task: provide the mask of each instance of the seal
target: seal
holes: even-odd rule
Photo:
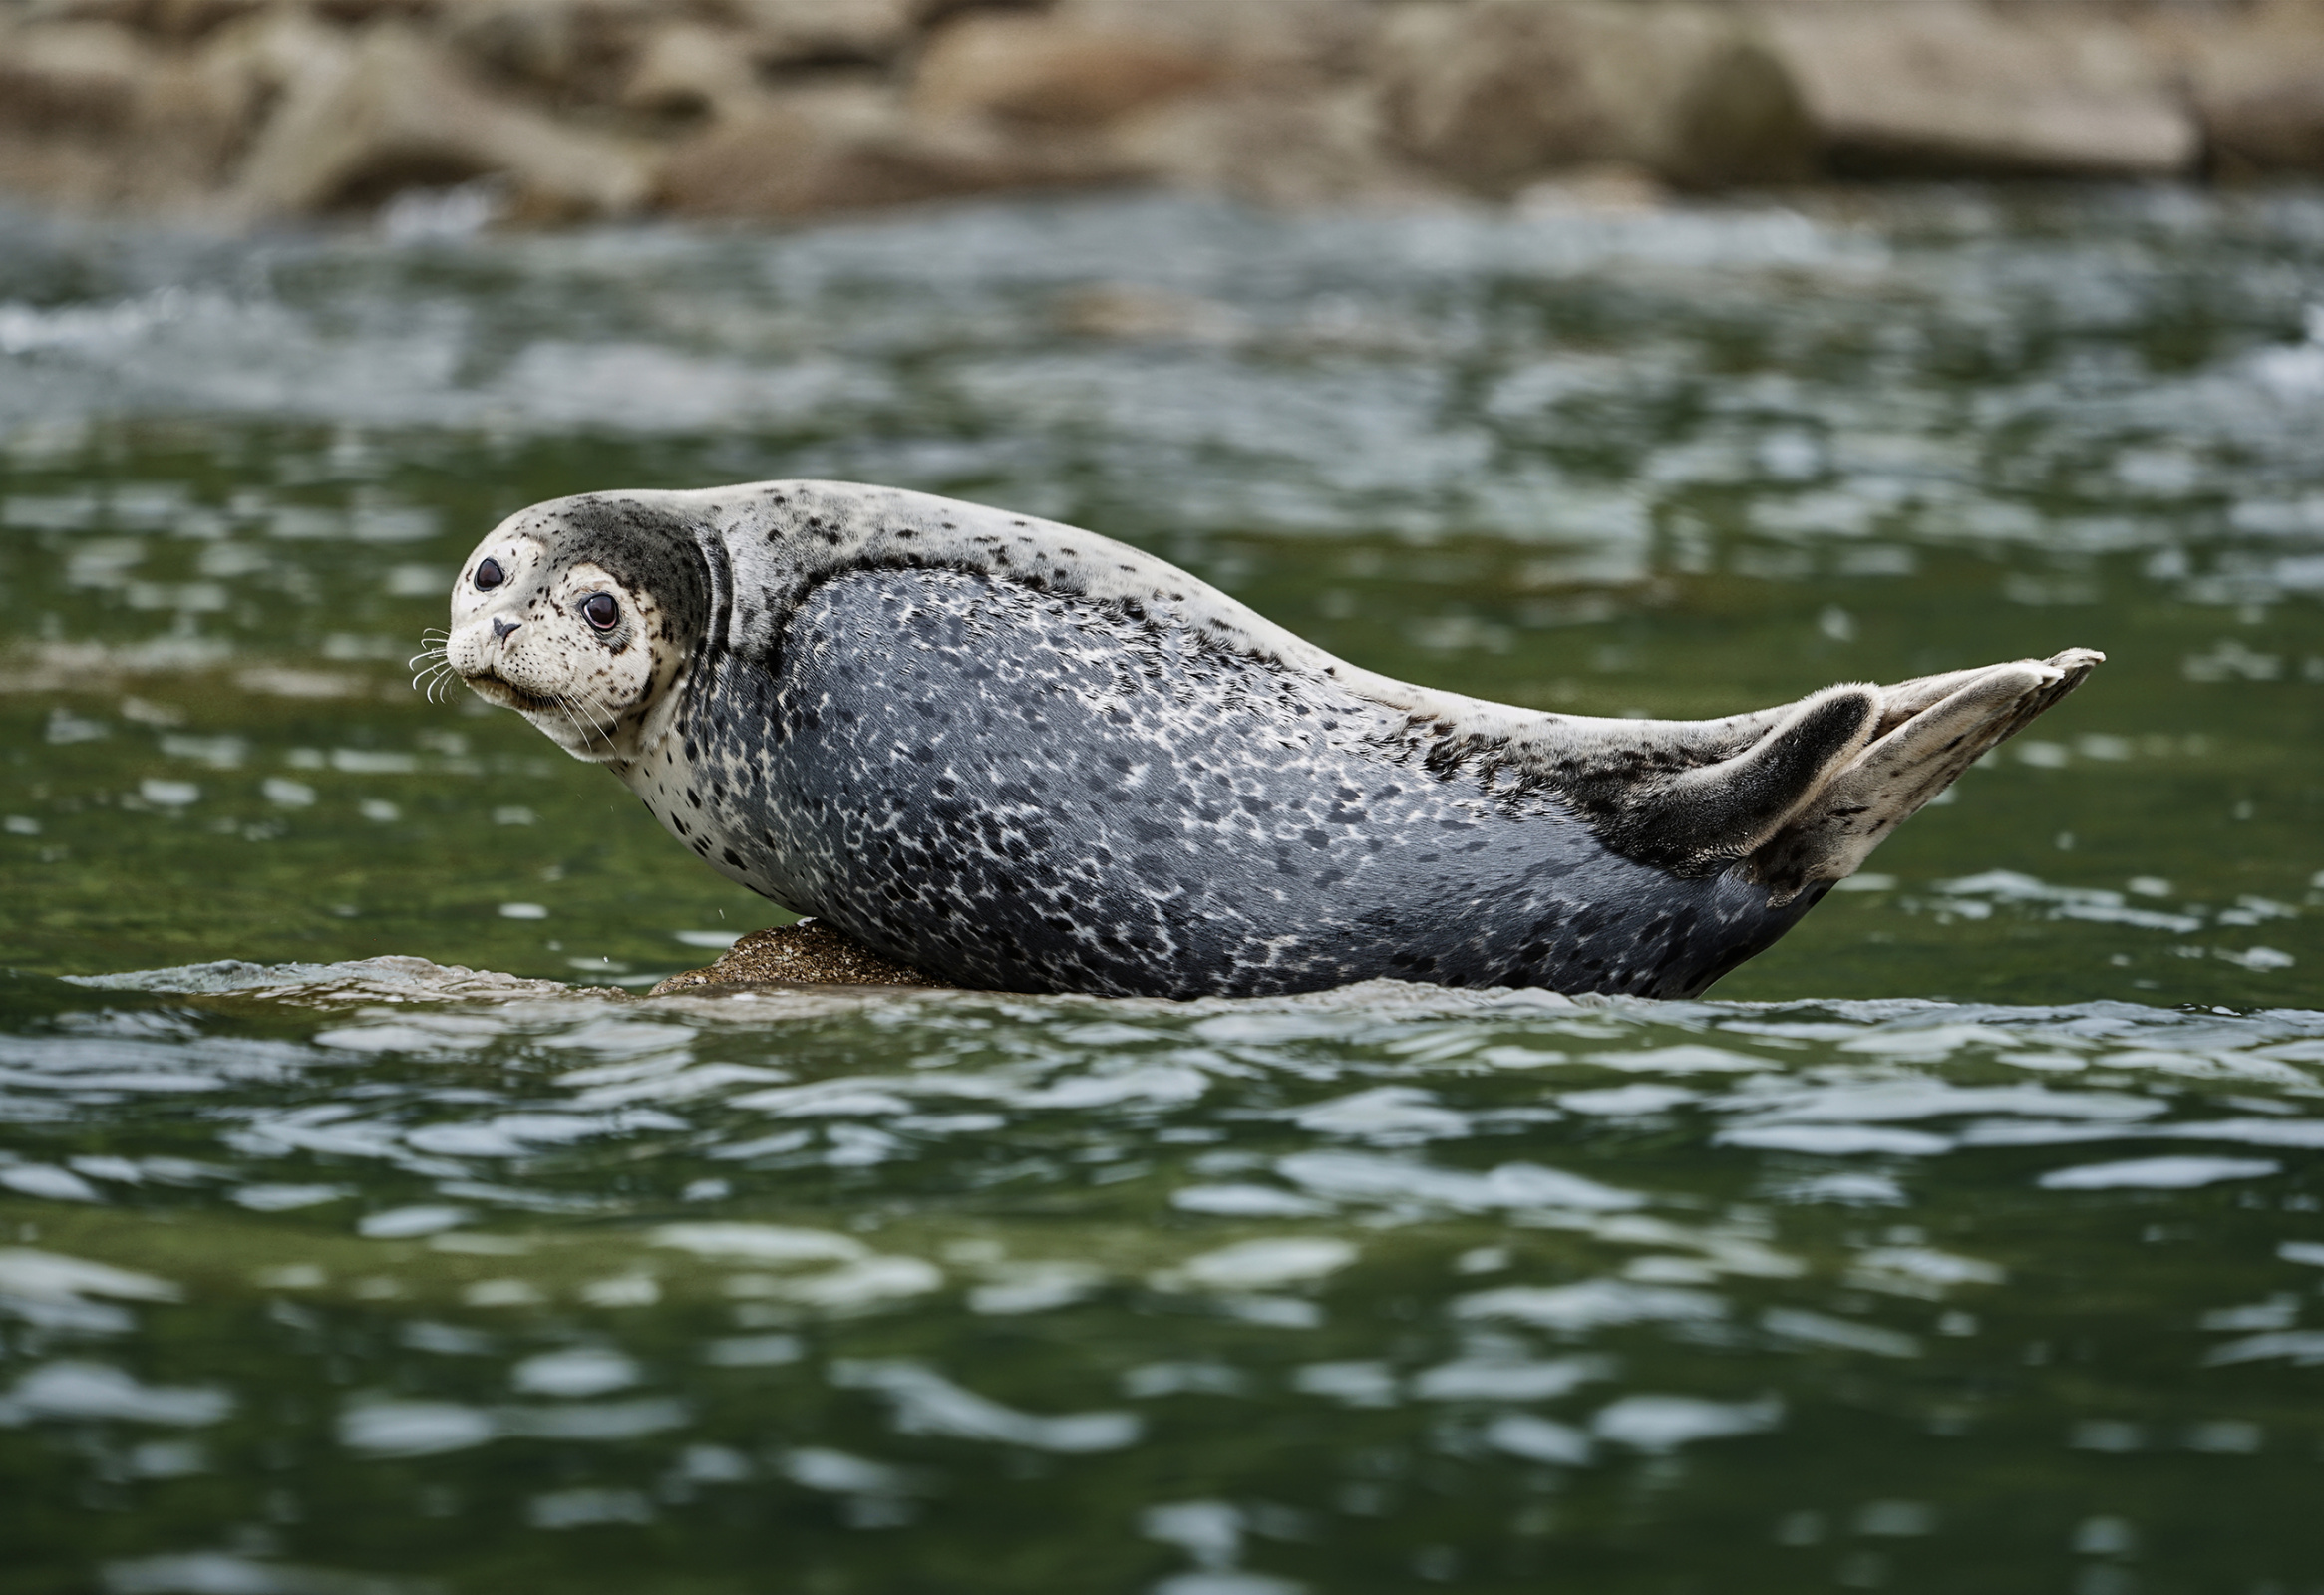
[[[1345,663],[1163,561],[1091,531],[891,487],[779,480],[716,490],[599,492],[533,505],[499,524],[469,557],[455,591],[443,664],[488,700],[515,709],[575,757],[606,765],[678,839],[721,874],[897,962],[962,987],[1175,997],[1291,993],[1372,978],[1689,997],[1770,944],[1975,759],[2057,702],[2104,657],[2083,649],[1881,686],[1843,683],[1775,709],[1684,723],[1547,714],[1401,683]]]

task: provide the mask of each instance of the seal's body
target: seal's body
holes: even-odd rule
[[[1419,689],[1346,666],[1170,566],[1089,532],[924,495],[838,483],[781,482],[704,492],[593,494],[520,511],[478,548],[456,593],[449,661],[479,692],[519,709],[577,756],[605,763],[714,869],[902,961],[968,987],[1123,995],[1259,994],[1311,990],[1372,977],[1689,996],[1774,941],[1888,832],[1982,753],[2072,688],[2100,657],[2083,651],[1904,684],[1831,688],[1779,710],[1709,722],[1610,721],[1548,715]]]

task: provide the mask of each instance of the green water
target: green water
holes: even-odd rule
[[[2323,1462],[2323,1189],[2324,767],[2324,197],[1939,190],[1628,218],[1471,213],[1275,218],[1159,199],[966,208],[799,233],[216,240],[0,217],[0,1591],[1152,1589],[1174,1595],[1424,1589],[2295,1591],[2324,1585],[2309,1506]],[[2088,686],[1909,824],[1787,940],[1693,1005],[1609,1004],[1374,987],[1300,1001],[1171,1005],[942,996],[631,1004],[633,990],[782,915],[703,870],[612,783],[501,712],[415,696],[403,667],[480,530],[526,501],[597,486],[713,484],[784,475],[883,480],[1065,517],[1152,547],[1363,666],[1491,698],[1588,713],[1693,716],[2079,644],[2111,655]],[[443,964],[603,990],[461,980]]]

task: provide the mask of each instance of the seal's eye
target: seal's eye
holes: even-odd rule
[[[494,590],[505,581],[504,572],[496,560],[488,558],[478,566],[474,576],[475,586],[480,590]]]
[[[617,602],[610,594],[598,593],[585,598],[580,605],[581,613],[591,626],[600,631],[610,630],[619,620],[620,614]]]

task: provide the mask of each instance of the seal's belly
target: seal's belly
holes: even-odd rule
[[[672,829],[729,876],[917,966],[969,986],[1118,995],[1255,994],[1311,990],[1373,977],[1660,995],[1689,995],[1780,936],[1810,903],[1768,911],[1764,892],[1729,876],[1687,881],[1613,855],[1552,799],[1488,794],[1473,777],[1433,775],[1403,739],[1402,718],[1320,681],[1202,644],[1187,628],[950,571],[874,571],[839,578],[807,597],[770,661],[721,657],[691,690],[684,762],[645,795]]]

